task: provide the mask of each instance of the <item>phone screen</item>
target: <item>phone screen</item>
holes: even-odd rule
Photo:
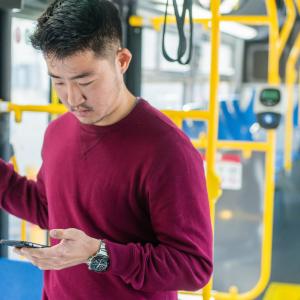
[[[50,246],[34,243],[26,241],[7,240],[0,240],[0,245],[9,246],[19,248],[24,248],[22,247],[31,248],[45,248]]]

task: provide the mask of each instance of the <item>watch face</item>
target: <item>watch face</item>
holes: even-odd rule
[[[100,255],[96,255],[92,260],[90,265],[90,269],[96,272],[102,272],[106,271],[109,265],[109,262],[108,257]]]

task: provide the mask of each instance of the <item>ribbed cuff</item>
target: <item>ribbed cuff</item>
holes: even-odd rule
[[[126,276],[130,271],[134,264],[134,245],[131,244],[125,245],[113,242],[107,240],[103,240],[106,246],[107,252],[109,257],[110,263],[109,267],[107,271],[109,273],[120,276]]]

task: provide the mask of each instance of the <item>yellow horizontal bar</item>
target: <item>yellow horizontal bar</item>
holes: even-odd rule
[[[142,27],[143,25],[143,17],[139,16],[131,16],[129,19],[129,25],[132,27]]]
[[[224,149],[228,149],[237,150],[241,149],[242,150],[248,150],[264,152],[268,151],[269,149],[270,148],[268,143],[264,142],[247,142],[229,141],[218,141],[217,144],[218,147]]]
[[[26,112],[24,111],[31,112],[43,112],[57,114],[62,114],[66,112],[68,110],[62,104],[58,104],[40,105],[21,105],[10,103],[9,103],[8,107],[8,111],[13,112]]]
[[[252,25],[269,25],[271,21],[272,20],[268,17],[270,16],[252,15],[246,15],[242,16],[220,16],[220,21],[223,22],[235,22],[247,24]],[[160,16],[156,17],[152,17],[151,21],[153,28],[158,31],[162,28],[161,27],[164,22],[164,16]],[[206,26],[211,22],[211,18],[193,18],[193,23],[197,24],[201,24]],[[176,24],[176,20],[175,16],[167,16],[166,24]],[[186,23],[190,22],[188,18],[186,18],[185,23]]]
[[[218,140],[217,143],[217,147],[218,149],[231,150],[241,150],[250,151],[265,152],[271,149],[268,143],[264,142],[250,142],[232,141],[228,141]],[[196,140],[192,140],[192,144],[193,144],[195,148],[202,149],[208,148],[207,147],[207,140],[200,140],[202,141]]]
[[[165,18],[164,16],[159,16],[151,18],[151,23],[154,29],[158,31],[160,31],[162,24],[164,24]],[[193,21],[193,23],[202,24],[207,26],[211,19],[207,18],[194,18]],[[169,15],[168,17],[167,15],[166,23],[169,24],[176,24],[176,20],[175,16],[173,16]],[[188,23],[190,19],[186,18],[184,23]]]
[[[38,105],[22,105],[16,104],[9,102],[7,111],[10,112],[42,112],[54,114],[62,114],[66,112],[67,110],[64,105],[60,104]],[[189,119],[208,120],[210,115],[208,111],[202,111],[198,110],[190,111],[186,111],[166,110],[162,110],[163,113],[172,118]]]
[[[167,110],[162,110],[163,113],[172,119],[175,118],[188,119],[207,120],[209,119],[210,115],[209,111],[196,110],[190,111],[185,111]]]
[[[230,15],[226,16],[221,16],[220,19],[221,22],[234,22],[247,24],[252,25],[269,25],[271,21],[269,17],[268,16],[254,15],[249,15],[239,16]]]

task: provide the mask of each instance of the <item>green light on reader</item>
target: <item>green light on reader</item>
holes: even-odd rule
[[[280,90],[276,89],[272,89],[268,88],[269,89],[265,89],[261,92],[260,99],[261,103],[266,106],[273,106],[277,105],[280,101],[281,97]]]

